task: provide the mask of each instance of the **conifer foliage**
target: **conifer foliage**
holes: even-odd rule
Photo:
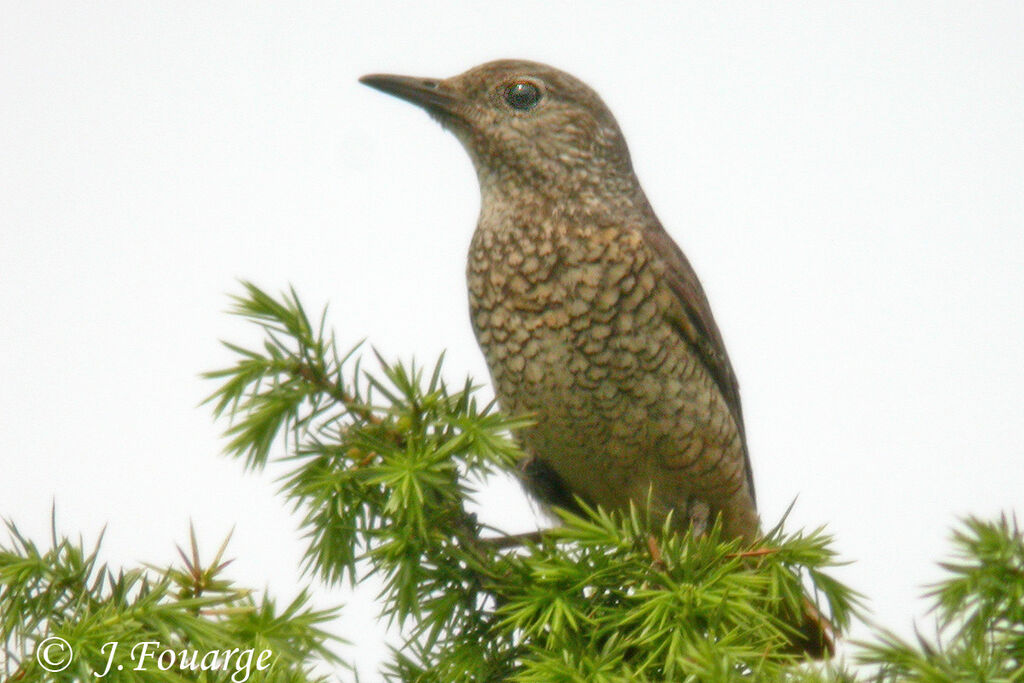
[[[1024,543],[1014,520],[967,520],[954,536],[955,558],[944,566],[950,577],[930,594],[936,603],[938,638],[909,643],[882,631],[873,642],[846,648],[863,666],[855,673],[838,666],[810,667],[786,647],[807,595],[842,634],[858,612],[859,596],[828,573],[838,560],[825,531],[787,532],[779,524],[754,548],[723,540],[717,527],[697,538],[652,523],[641,505],[622,515],[584,506],[582,515],[561,513],[561,524],[541,533],[513,536],[482,522],[470,511],[491,473],[515,470],[522,456],[510,434],[530,416],[506,416],[478,402],[472,381],[449,387],[440,360],[428,370],[413,363],[389,362],[374,352],[371,372],[353,352],[340,350],[323,314],[313,323],[293,290],[276,298],[247,282],[232,311],[262,328],[262,343],[254,348],[226,343],[236,358],[230,367],[206,374],[219,385],[209,400],[216,415],[229,419],[227,452],[252,470],[280,460],[282,496],[301,514],[307,573],[330,585],[381,579],[380,618],[395,626],[402,639],[381,674],[393,681],[729,681],[733,680],[870,681],[1024,680]],[[114,570],[98,564],[96,552],[53,534],[50,550],[41,550],[9,523],[10,541],[0,548],[0,636],[5,648],[0,680],[92,680],[108,664],[101,645],[111,641],[159,640],[173,651],[262,648],[274,651],[274,666],[246,674],[253,681],[302,681],[354,679],[355,673],[336,657],[329,625],[344,612],[312,610],[306,593],[281,610],[268,595],[257,599],[225,578],[224,548],[204,564],[194,542],[181,567]],[[216,672],[169,666],[136,674],[126,665],[116,681],[226,681],[236,670]],[[46,673],[33,653],[42,642],[57,635],[87,655],[61,673]]]

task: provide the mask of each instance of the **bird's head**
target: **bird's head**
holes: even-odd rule
[[[538,189],[555,186],[567,189],[632,182],[632,169],[625,141],[612,114],[593,90],[575,77],[543,64],[517,60],[501,60],[484,64],[445,80],[381,74],[368,75],[360,79],[362,83],[422,107],[458,137],[473,159],[483,188],[511,183],[518,187],[530,186]]]

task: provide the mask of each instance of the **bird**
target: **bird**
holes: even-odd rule
[[[661,224],[636,176],[624,135],[609,108],[592,88],[570,74],[537,62],[508,59],[488,62],[445,80],[379,73],[361,77],[360,82],[423,108],[462,143],[474,164],[481,194],[479,219],[471,240],[466,270],[471,324],[493,380],[496,398],[504,411],[533,417],[516,435],[528,456],[520,469],[527,490],[545,504],[573,509],[578,501],[612,510],[627,510],[631,503],[649,504],[652,516],[699,533],[719,521],[723,536],[753,545],[761,534],[738,382],[704,289],[688,259]]]
[[[387,75],[366,75],[361,82],[424,107],[462,142],[474,162],[481,190],[480,217],[470,248],[467,270],[471,323],[486,359],[500,405],[509,412],[532,414],[536,421],[517,435],[534,459],[527,472],[540,499],[569,505],[565,492],[610,509],[621,509],[650,495],[654,514],[673,514],[686,524],[704,511],[721,516],[725,535],[755,541],[759,525],[737,380],[702,286],[689,262],[657,218],[635,174],[624,137],[610,110],[593,90],[575,77],[540,63],[500,59],[446,80]]]

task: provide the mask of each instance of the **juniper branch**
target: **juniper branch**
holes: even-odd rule
[[[526,420],[499,415],[493,405],[477,406],[471,380],[452,392],[443,380],[440,360],[427,376],[416,364],[389,363],[376,353],[379,374],[365,371],[352,352],[339,359],[333,334],[313,327],[293,291],[277,300],[247,283],[247,296],[236,299],[235,311],[263,327],[269,336],[262,352],[228,345],[239,357],[234,367],[207,375],[224,381],[212,398],[217,413],[229,412],[235,418],[228,450],[252,467],[264,465],[275,442],[288,469],[282,478],[282,491],[304,514],[303,525],[308,541],[306,568],[330,582],[383,576],[382,617],[398,624],[407,637],[388,669],[394,678],[447,681],[473,671],[478,680],[539,677],[567,652],[586,658],[603,651],[639,677],[694,670],[705,640],[720,644],[713,654],[739,676],[768,675],[796,662],[783,648],[788,636],[784,616],[796,609],[805,592],[804,579],[816,583],[831,614],[841,626],[847,623],[857,596],[821,571],[836,562],[823,533],[772,536],[772,551],[736,557],[739,547],[722,541],[717,529],[700,539],[675,537],[667,528],[654,528],[641,509],[629,517],[588,509],[585,516],[566,515],[562,526],[534,536],[482,536],[485,529],[467,509],[487,474],[513,470],[522,456],[510,434]],[[653,563],[646,540],[656,533],[663,559]],[[272,442],[267,435],[288,435]]]

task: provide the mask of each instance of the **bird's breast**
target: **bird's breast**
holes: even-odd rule
[[[506,412],[533,414],[537,424],[522,434],[528,449],[542,453],[583,494],[590,487],[606,487],[607,491],[590,491],[594,499],[609,500],[609,496],[636,497],[632,484],[646,481],[636,470],[648,465],[637,458],[667,444],[689,420],[678,408],[685,403],[698,404],[697,386],[686,379],[694,360],[680,350],[664,315],[671,302],[659,283],[659,264],[650,258],[639,232],[589,225],[539,225],[540,230],[526,231],[478,229],[472,242],[467,271],[472,324],[494,380],[496,395]]]

